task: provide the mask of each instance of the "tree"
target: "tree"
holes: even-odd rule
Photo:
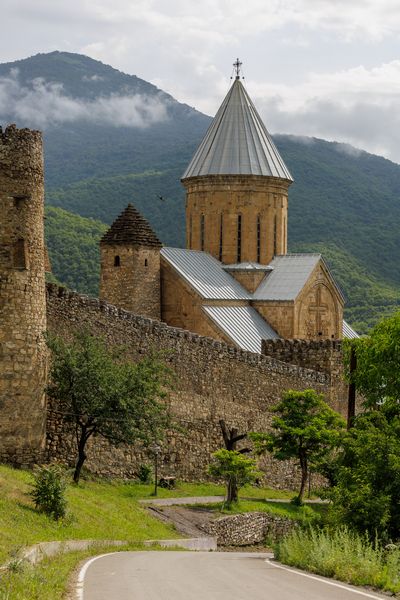
[[[346,353],[348,374],[351,382],[355,383],[357,390],[365,397],[367,406],[373,407],[380,404],[386,399],[400,401],[400,311],[391,317],[383,320],[377,324],[368,336],[351,341],[351,345],[354,349],[356,357],[356,370],[349,374],[350,351]],[[349,350],[350,342],[347,346]]]
[[[337,485],[328,493],[333,503],[333,512],[339,522],[356,528],[361,532],[368,531],[372,538],[377,534],[384,539],[399,539],[400,531],[400,409],[398,402],[388,401],[378,410],[371,410],[356,417],[352,428],[345,437],[343,444],[344,448],[337,473]]]
[[[256,469],[256,464],[254,459],[244,457],[240,451],[221,449],[213,453],[214,462],[209,465],[208,473],[217,478],[221,478],[225,480],[227,488],[227,505],[238,502],[238,490],[245,484],[254,482],[258,478],[260,474]]]
[[[267,451],[271,452],[276,459],[285,460],[293,458],[299,461],[301,472],[301,483],[297,501],[302,502],[310,467],[317,471],[324,463],[328,454],[339,445],[345,423],[343,419],[324,402],[323,396],[311,389],[303,391],[289,390],[283,394],[282,401],[273,407],[273,411],[280,414],[272,420],[272,428],[276,431],[268,433],[252,433],[250,436],[255,445],[256,452],[261,454]]]
[[[57,402],[57,409],[64,421],[73,424],[75,430],[78,453],[73,479],[77,484],[86,456],[85,448],[88,440],[95,435],[102,436],[113,444],[130,443],[140,439],[145,444],[160,437],[168,424],[168,414],[165,404],[160,401],[165,395],[165,387],[169,381],[169,372],[161,361],[153,357],[147,358],[135,364],[122,359],[122,349],[108,349],[105,341],[86,332],[74,334],[73,341],[69,343],[57,337],[48,337],[48,345],[53,353],[48,395]]]

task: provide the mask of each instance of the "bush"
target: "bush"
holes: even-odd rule
[[[66,484],[61,468],[54,466],[43,466],[36,470],[33,476],[34,478],[33,489],[30,493],[37,509],[56,520],[65,517],[66,513],[67,502],[65,496]]]
[[[138,469],[137,476],[141,483],[147,484],[152,482],[152,467],[146,464],[142,463],[143,464],[140,464]]]
[[[395,593],[400,591],[400,548],[396,546],[386,550],[376,542],[372,544],[367,534],[361,535],[343,527],[334,530],[310,528],[304,529],[296,529],[277,544],[275,551],[276,558],[286,564],[304,569],[324,576],[331,577],[356,585],[369,585]]]

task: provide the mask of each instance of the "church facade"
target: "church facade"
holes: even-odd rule
[[[344,297],[322,256],[318,254],[291,254],[287,253],[288,193],[293,179],[238,75],[183,176],[182,182],[186,190],[186,249],[163,247],[145,219],[130,204],[116,220],[101,241],[101,274],[100,297],[127,310],[162,320],[169,325],[214,338],[253,352],[261,352],[262,339],[338,340],[357,335],[343,320]]]

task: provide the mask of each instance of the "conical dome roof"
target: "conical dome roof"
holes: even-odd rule
[[[161,247],[162,245],[147,221],[131,203],[124,210],[116,219],[108,230],[101,239],[101,244],[133,245],[140,246]]]
[[[208,130],[204,138],[184,174],[182,179],[199,176],[216,175],[257,175],[275,177],[292,181],[292,177],[255,107],[239,78],[236,78]]]

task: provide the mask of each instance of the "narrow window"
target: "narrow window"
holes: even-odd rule
[[[192,214],[190,214],[189,221],[189,249],[193,248],[192,247],[192,239],[193,223]]]
[[[24,239],[19,239],[14,243],[13,256],[13,264],[14,268],[19,269],[26,269],[27,266],[26,244]]]
[[[261,219],[259,214],[257,217],[257,262],[260,263],[261,243]]]
[[[287,237],[286,222],[286,218],[284,215],[283,220],[283,236],[284,242],[283,253],[286,253],[287,251]]]
[[[241,254],[242,234],[242,215],[238,215],[237,226],[237,262],[240,263],[241,261]]]
[[[219,259],[222,263],[223,249],[223,215],[221,212],[220,219],[220,231],[219,250]]]
[[[147,267],[148,265],[148,259],[146,258],[144,262],[144,266]]]
[[[117,254],[114,258],[114,266],[116,267],[120,267],[120,256],[118,255]]]
[[[201,215],[200,226],[200,242],[201,250],[204,251],[205,233],[205,219],[204,215]]]
[[[274,230],[273,234],[274,250],[274,257],[277,253],[277,218],[275,214],[274,219]]]

